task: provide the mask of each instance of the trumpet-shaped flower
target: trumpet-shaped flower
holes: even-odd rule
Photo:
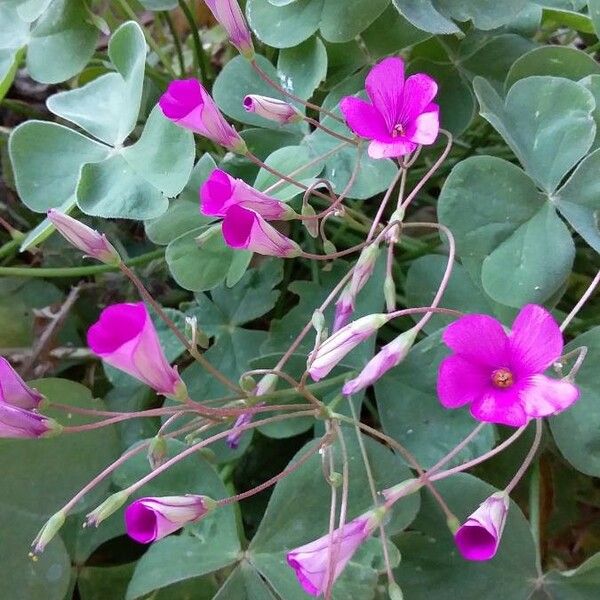
[[[578,388],[568,380],[556,380],[543,374],[561,355],[563,348],[563,340],[561,331],[549,312],[537,305],[527,305],[520,312],[514,321],[511,333],[506,334],[501,324],[490,316],[478,314],[464,316],[447,327],[443,335],[443,341],[454,351],[453,355],[443,360],[439,367],[437,389],[440,401],[446,408],[456,408],[470,403],[471,414],[480,421],[496,423],[517,427],[524,425],[531,419],[556,414],[566,409],[579,398]]]
[[[0,438],[38,438],[55,433],[59,433],[62,428],[57,422],[52,419],[33,411],[25,409],[2,402],[0,402]]]
[[[223,27],[226,31],[231,42],[246,58],[251,59],[254,57],[254,49],[250,31],[237,0],[205,0],[206,4],[213,14],[215,18]]]
[[[203,517],[214,507],[215,503],[212,499],[198,495],[186,495],[182,496],[148,497],[140,499],[129,505],[125,511],[124,517],[127,534],[138,543],[150,543],[160,539]]]
[[[496,554],[504,527],[509,507],[509,496],[501,491],[486,499],[458,530],[455,535],[455,542],[462,556],[469,560],[480,561],[489,560]]]
[[[411,153],[420,145],[428,145],[434,143],[439,131],[439,107],[433,101],[438,89],[437,83],[428,75],[420,73],[410,76],[405,80],[403,59],[396,57],[385,59],[373,67],[367,76],[365,87],[371,103],[352,96],[343,98],[339,105],[348,125],[357,135],[371,140],[368,149],[369,156],[373,158],[399,157]]]
[[[42,394],[26,385],[19,375],[5,358],[0,357],[0,404],[3,403],[28,410],[37,408],[44,397]]]
[[[211,97],[198,80],[193,79],[171,81],[166,92],[160,98],[159,105],[164,115],[178,125],[208,138],[234,152],[244,155],[247,151],[245,143],[232,126],[226,121]]]
[[[157,333],[144,303],[124,303],[111,305],[103,310],[98,321],[88,331],[87,340],[90,347],[102,360],[114,367],[127,373],[148,385],[161,394],[183,400],[186,394],[185,386],[175,368],[169,364],[160,345]]]
[[[53,224],[61,235],[69,242],[87,255],[107,264],[113,265],[117,265],[121,262],[121,258],[116,250],[107,239],[105,235],[100,233],[68,215],[54,209],[50,209],[47,213],[48,218]]]
[[[296,243],[279,232],[273,227],[257,212],[239,205],[232,205],[226,212],[222,226],[222,231],[225,241],[230,247],[238,249],[246,249],[264,255],[282,257],[294,257],[301,254],[301,249]]]
[[[247,184],[242,180],[233,177],[221,169],[214,169],[201,187],[199,192],[201,212],[205,215],[223,217],[232,206],[240,206],[254,211],[267,220],[283,220],[292,218],[296,216],[296,212],[284,203],[258,190]]]
[[[248,95],[244,98],[243,105],[246,111],[252,113],[269,120],[282,124],[288,124],[301,121],[304,117],[297,109],[287,102],[274,98],[258,95]]]
[[[314,541],[293,550],[287,554],[287,561],[289,566],[294,569],[299,582],[306,593],[316,597],[324,593],[329,582],[333,583],[338,578],[358,548],[373,532],[378,522],[377,518],[371,513],[366,513],[336,530],[330,535],[329,533]],[[330,575],[330,565],[333,554],[333,574]]]

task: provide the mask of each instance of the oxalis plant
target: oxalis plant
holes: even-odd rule
[[[4,176],[7,193],[1,258],[0,457],[1,597],[14,599],[191,598],[223,600],[380,599],[594,599],[600,596],[598,519],[600,444],[598,283],[600,146],[598,135],[600,1],[562,1],[246,0],[206,0],[201,5],[163,0],[100,2],[11,0],[0,6],[0,86]],[[33,80],[41,87],[44,103],[27,101]]]

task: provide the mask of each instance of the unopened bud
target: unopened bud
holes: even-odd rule
[[[303,218],[302,223],[308,232],[311,237],[316,238],[318,237],[319,227],[318,220],[314,218],[304,219]],[[308,216],[312,217],[316,216],[315,209],[307,202],[302,205],[301,216]]]
[[[256,380],[250,375],[243,374],[239,380],[239,384],[243,391],[250,393],[253,393],[257,386]]]
[[[337,250],[335,246],[330,240],[326,239],[323,243],[323,249],[325,254],[332,254],[337,252]]]
[[[84,527],[91,526],[99,527],[97,526],[115,512],[125,503],[129,496],[127,491],[124,490],[119,492],[115,493],[110,496],[94,510],[87,514]]]
[[[400,499],[418,491],[423,487],[423,483],[417,479],[411,478],[381,492],[387,504],[391,505]]]
[[[245,111],[256,114],[266,119],[282,124],[288,124],[298,122],[303,119],[302,113],[292,105],[284,101],[266,96],[252,94],[244,97],[243,104]]]
[[[47,544],[53,539],[64,524],[66,516],[65,512],[61,510],[53,515],[44,525],[37,535],[32,544],[32,556],[37,555],[43,552]]]
[[[147,456],[152,470],[154,470],[163,464],[164,464],[167,454],[167,443],[165,437],[158,435],[152,439],[148,448]]]
[[[332,472],[329,476],[329,482],[332,487],[337,488],[341,486],[343,481],[343,479],[342,475],[338,472]]]
[[[311,321],[314,328],[319,335],[322,332],[325,325],[325,319],[322,311],[316,309],[313,313]]]
[[[262,377],[257,386],[255,392],[254,396],[261,396],[270,393],[275,390],[278,380],[278,376],[272,373],[270,373]]]
[[[356,297],[358,293],[365,285],[373,272],[376,261],[380,251],[379,244],[371,244],[363,249],[355,266],[349,288],[352,297]]]
[[[388,592],[390,600],[404,600],[404,596],[401,589],[395,581],[391,581],[388,586]]]
[[[392,312],[396,310],[396,288],[394,280],[390,273],[385,277],[384,286],[384,296],[386,304],[386,308],[388,312]]]

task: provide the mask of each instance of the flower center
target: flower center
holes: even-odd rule
[[[392,137],[396,137],[404,135],[404,128],[402,124],[399,123],[395,125],[394,126],[392,130]]]
[[[501,368],[493,371],[491,378],[494,385],[499,388],[507,388],[512,386],[514,382],[514,378],[512,372],[505,368]]]

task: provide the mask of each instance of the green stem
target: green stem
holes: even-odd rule
[[[35,277],[51,278],[54,277],[83,277],[107,272],[118,271],[120,267],[111,265],[92,265],[85,267],[45,268],[19,267],[0,267],[0,276]],[[164,248],[159,248],[148,253],[136,257],[125,262],[129,266],[133,266],[145,264],[155,259],[163,257],[165,252]]]
[[[138,18],[135,12],[128,4],[126,0],[118,0],[119,3],[123,10],[129,18],[133,20],[139,24],[144,34],[146,40],[148,44],[157,56],[167,71],[168,71],[172,78],[178,78],[170,63],[163,53],[160,47],[145,28],[138,22]]]
[[[536,566],[539,573],[542,574],[542,560],[541,537],[540,502],[540,467],[539,460],[534,462],[532,467],[529,485],[529,518],[532,535],[536,551]]]
[[[183,13],[190,27],[194,46],[194,58],[198,74],[202,82],[206,83],[209,78],[208,73],[208,61],[203,49],[199,35],[199,31],[192,12],[187,4],[184,0],[178,0],[179,6]]]
[[[15,239],[6,243],[0,247],[0,259],[11,254],[18,248],[20,241]]]
[[[178,60],[180,68],[180,71],[182,78],[185,74],[185,64],[183,55],[182,48],[180,41],[171,18],[167,11],[164,11],[161,13],[168,26],[170,32],[176,49]]]

